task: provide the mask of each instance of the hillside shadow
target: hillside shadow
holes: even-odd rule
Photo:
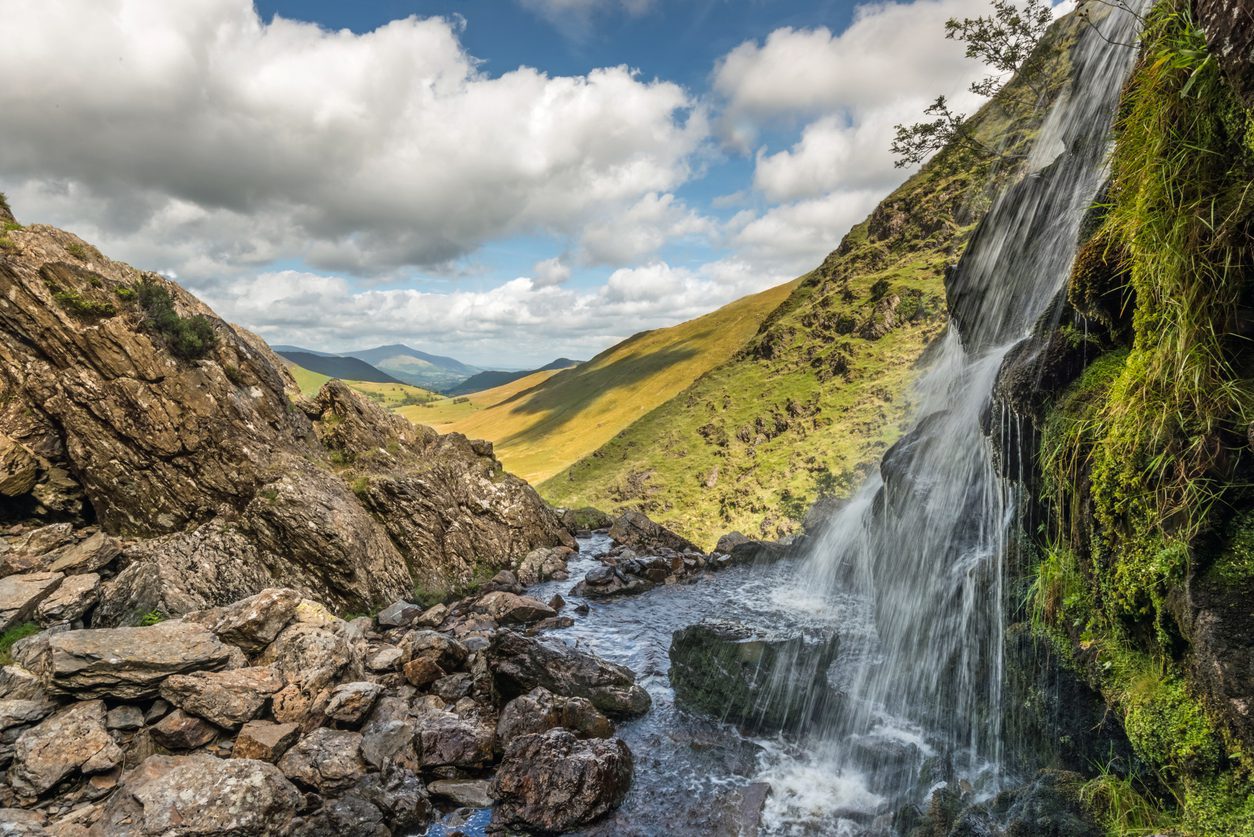
[[[538,385],[516,394],[493,407],[505,407],[512,404],[510,411],[527,415],[544,413],[543,417],[533,425],[502,440],[503,444],[531,442],[560,431],[577,418],[600,396],[612,390],[627,387],[663,372],[667,369],[698,354],[697,348],[672,347],[645,354],[628,356],[596,369],[588,369],[592,362],[560,373]]]

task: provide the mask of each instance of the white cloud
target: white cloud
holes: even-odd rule
[[[815,267],[836,245],[842,236],[855,224],[861,221],[885,195],[881,190],[837,191],[821,197],[773,207],[752,220],[741,219],[742,226],[733,236],[737,251],[750,263],[774,265],[775,269],[798,275]]]
[[[39,218],[19,203],[25,217],[98,232],[117,255],[197,276],[225,264],[254,264],[277,258],[301,258],[316,266],[368,275],[406,265],[435,266],[466,255],[490,239],[528,231],[573,235],[587,216],[632,206],[651,192],[665,193],[689,178],[689,158],[707,134],[703,115],[682,87],[662,81],[642,82],[624,67],[598,69],[578,77],[554,77],[523,67],[495,78],[483,75],[460,44],[456,24],[443,19],[404,18],[362,35],[287,20],[261,21],[249,0],[95,0],[89,3],[40,3],[0,0],[0,19],[21,35],[0,51],[0,148],[0,176],[13,193],[38,193]]]
[[[585,229],[581,237],[582,256],[587,263],[616,265],[636,263],[653,255],[668,242],[688,237],[709,237],[717,230],[714,222],[696,213],[671,194],[650,193],[644,196],[627,210],[589,224]]]
[[[563,285],[571,276],[571,269],[560,256],[536,262],[533,268],[533,284],[538,287],[545,287]]]
[[[944,38],[944,23],[949,17],[979,14],[987,10],[987,0],[918,0],[912,3],[869,3],[857,6],[853,23],[838,35],[823,27],[815,29],[780,28],[772,31],[762,43],[751,41],[742,43],[717,62],[713,77],[714,89],[728,100],[727,116],[732,127],[784,115],[807,116],[879,106],[929,91],[946,92],[957,80],[959,89],[979,74],[979,66],[965,57],[961,46]]]

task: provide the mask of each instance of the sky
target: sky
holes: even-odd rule
[[[860,4],[844,0],[65,0],[0,0],[0,18],[11,33],[0,53],[0,186],[20,220],[70,229],[113,257],[175,278],[228,318],[275,342],[334,352],[398,341],[484,367],[527,368],[560,356],[587,358],[638,331],[681,322],[811,270],[911,170],[895,168],[889,149],[894,123],[913,122],[939,93],[974,107],[966,87],[983,73],[943,31],[946,18],[984,13],[988,0],[931,0]]]

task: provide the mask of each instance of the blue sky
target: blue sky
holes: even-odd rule
[[[980,69],[942,36],[945,18],[983,13],[986,0],[945,0],[860,4],[842,0],[473,0],[442,2],[291,0],[70,0],[45,4],[0,0],[0,17],[29,36],[1,53],[0,185],[23,220],[53,223],[75,231],[114,257],[176,277],[228,318],[274,341],[332,351],[398,341],[486,366],[520,367],[563,356],[586,357],[639,330],[673,324],[811,269],[908,172],[894,168],[887,148],[894,122],[911,121],[937,93],[974,105],[964,90]]]

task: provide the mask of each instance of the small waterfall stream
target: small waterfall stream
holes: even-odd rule
[[[952,324],[917,386],[915,426],[885,455],[880,470],[830,522],[798,571],[794,591],[812,604],[816,595],[838,596],[845,611],[840,621],[841,654],[828,679],[843,696],[839,711],[806,737],[806,744],[767,773],[776,791],[768,805],[769,822],[784,831],[822,796],[829,807],[831,786],[843,787],[850,808],[915,798],[932,783],[956,779],[980,794],[994,793],[1002,783],[1002,660],[1006,551],[1016,506],[1013,489],[996,475],[990,444],[980,426],[1003,358],[1059,300],[1075,251],[1081,222],[1104,180],[1109,133],[1120,91],[1135,56],[1136,15],[1113,9],[1098,20],[1084,30],[1074,49],[1071,86],[1057,100],[1030,152],[1028,177],[999,198],[973,238],[948,288]]]

